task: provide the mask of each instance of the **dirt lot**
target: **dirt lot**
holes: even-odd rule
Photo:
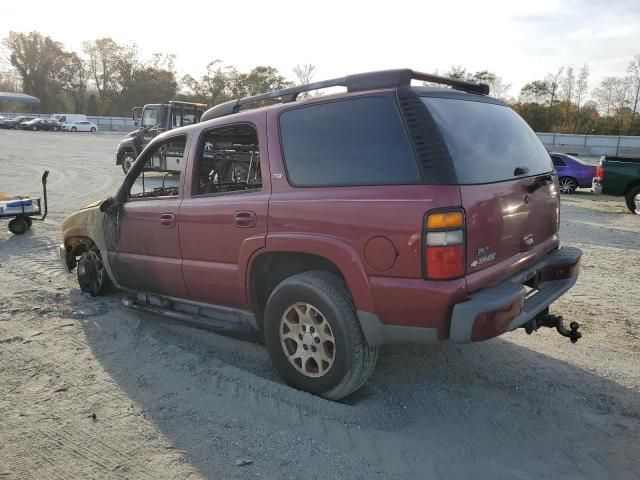
[[[637,289],[640,270],[640,218],[628,214],[622,200],[596,196],[585,191],[562,199],[562,241],[584,249],[581,277],[575,287],[552,307],[554,311],[581,322],[584,337],[576,346],[549,330],[528,336],[522,330],[478,345],[385,348],[373,378],[364,389],[343,403],[330,402],[286,387],[275,374],[263,347],[134,313],[121,306],[119,294],[95,300],[80,294],[74,275],[67,275],[58,264],[59,224],[68,213],[115,190],[123,176],[113,157],[119,136],[0,131],[0,192],[39,194],[39,178],[44,168],[50,169],[50,217],[21,237],[14,237],[0,224],[0,479],[143,478],[343,478],[640,479],[640,296]]]

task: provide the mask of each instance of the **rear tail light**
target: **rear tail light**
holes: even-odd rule
[[[458,210],[440,211],[427,214],[424,225],[424,266],[425,278],[440,280],[458,278],[465,275],[465,221],[463,212]]]
[[[596,168],[595,176],[597,180],[601,181],[604,180],[605,172],[603,165],[598,165]]]

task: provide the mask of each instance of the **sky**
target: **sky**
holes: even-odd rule
[[[9,31],[39,31],[64,44],[67,49],[80,51],[82,41],[108,36],[120,43],[135,43],[144,59],[155,52],[173,53],[177,56],[176,67],[180,74],[201,75],[210,61],[220,59],[244,72],[258,65],[274,65],[288,78],[294,79],[292,68],[297,64],[311,63],[316,66],[315,81],[370,70],[407,67],[426,72],[446,72],[453,64],[473,71],[486,69],[496,72],[512,85],[510,95],[516,96],[521,86],[563,66],[579,70],[585,62],[591,70],[590,86],[594,88],[602,77],[623,74],[629,61],[640,52],[640,0],[623,0],[447,1],[409,0],[353,2],[348,0],[315,2],[280,0],[257,1],[175,0],[132,1],[104,0],[64,3],[48,0],[32,0],[28,2],[2,2],[0,9],[0,38],[5,38]]]

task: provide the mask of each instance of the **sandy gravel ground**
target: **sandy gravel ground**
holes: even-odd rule
[[[521,330],[478,345],[388,348],[383,351],[375,375],[366,387],[342,404],[328,401],[286,387],[272,370],[265,348],[133,312],[122,307],[118,293],[95,301],[80,293],[74,275],[64,274],[56,259],[60,223],[66,214],[115,190],[123,176],[113,159],[118,136],[0,131],[0,191],[38,194],[41,171],[50,169],[50,217],[21,237],[13,237],[0,223],[0,479],[132,478],[137,479],[255,478],[314,479],[360,478],[497,479],[640,479],[640,218],[628,214],[621,199],[594,196],[586,191],[562,198],[562,241],[584,249],[582,271],[578,284],[554,306],[552,311],[581,322],[584,338],[575,346],[549,329],[529,336]]]

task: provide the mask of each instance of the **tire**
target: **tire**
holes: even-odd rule
[[[77,128],[76,127],[72,127],[71,130],[71,132],[77,132]]]
[[[58,131],[58,127],[53,127],[53,131],[56,132]]]
[[[334,400],[342,399],[360,388],[372,374],[377,360],[378,350],[368,345],[360,327],[353,301],[342,280],[336,275],[322,271],[311,271],[290,276],[275,287],[266,304],[264,319],[265,342],[273,364],[286,382],[293,387]]]
[[[630,190],[625,197],[626,202],[627,206],[631,213],[638,215],[640,215],[640,185],[639,185],[630,189]]]
[[[91,128],[91,133],[95,133],[96,132],[96,128],[94,127]]]
[[[37,127],[33,126],[32,129],[33,131],[37,131]]]
[[[124,173],[125,173],[126,175],[133,165],[134,161],[135,163],[135,158],[131,152],[126,152],[124,157],[123,157],[121,166]]]
[[[8,227],[11,233],[15,235],[21,235],[25,233],[29,229],[29,225],[25,218],[21,217],[16,217],[9,222]]]
[[[563,177],[559,179],[559,184],[560,192],[564,194],[573,194],[578,187],[577,181],[570,177]]]
[[[99,250],[94,247],[82,253],[77,266],[77,275],[80,288],[83,292],[88,293],[92,296],[97,296],[102,295],[108,292],[112,285],[102,261]]]

